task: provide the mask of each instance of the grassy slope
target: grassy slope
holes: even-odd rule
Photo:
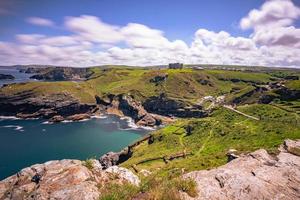
[[[242,106],[237,109],[254,116],[261,117],[261,121],[252,120],[224,108],[220,108],[213,113],[211,117],[200,119],[193,119],[181,120],[173,124],[154,133],[155,138],[155,142],[149,145],[145,142],[137,147],[134,151],[133,157],[121,165],[126,167],[130,167],[135,164],[144,159],[174,154],[185,150],[194,154],[184,159],[176,159],[167,164],[161,160],[144,163],[136,166],[139,169],[148,169],[152,171],[159,171],[164,173],[175,168],[185,168],[187,171],[212,168],[226,163],[226,153],[229,149],[233,148],[241,152],[249,152],[261,148],[265,148],[273,153],[285,138],[300,138],[300,116],[269,105],[254,105]],[[192,125],[194,129],[191,135],[187,136],[184,127],[188,124]]]
[[[17,93],[23,91],[32,91],[37,95],[53,94],[56,93],[66,92],[71,94],[84,102],[91,103],[95,101],[93,96],[97,95],[101,96],[110,93],[115,94],[119,94],[123,93],[132,94],[142,101],[146,98],[151,96],[158,95],[163,92],[167,94],[171,98],[177,99],[188,102],[194,102],[203,96],[212,95],[220,95],[228,93],[233,89],[237,90],[234,95],[238,95],[239,91],[242,93],[250,87],[248,83],[241,82],[235,83],[229,81],[219,80],[223,78],[229,79],[234,78],[244,81],[265,82],[270,81],[271,76],[260,73],[238,72],[233,71],[211,70],[194,70],[190,69],[176,70],[165,69],[161,70],[152,70],[115,67],[106,69],[96,68],[90,68],[94,73],[92,77],[87,81],[81,82],[73,82],[69,81],[59,82],[38,82],[22,84],[16,84],[0,90],[0,93],[11,94]],[[150,82],[150,79],[161,74],[168,74],[167,81],[157,85]],[[198,82],[205,79],[209,84],[204,85]]]
[[[289,80],[291,81],[287,81],[285,85],[285,86],[291,90],[299,90],[300,88],[300,80]]]
[[[79,99],[81,102],[86,103],[95,103],[95,100],[94,95],[96,94],[93,88],[89,85],[84,82],[78,82],[65,81],[61,82],[35,82],[20,84],[14,84],[7,87],[5,87],[0,90],[0,94],[10,95],[19,93],[24,92],[32,92],[35,96],[39,96],[55,94],[62,93],[70,94]]]

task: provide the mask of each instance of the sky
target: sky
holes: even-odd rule
[[[180,62],[188,64],[220,64],[260,66],[300,67],[300,0],[159,0],[21,0],[0,0],[0,65],[31,64],[43,64],[82,67],[110,64],[143,66],[167,64],[173,62]]]

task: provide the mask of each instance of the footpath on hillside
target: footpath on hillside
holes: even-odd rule
[[[235,109],[230,105],[223,105],[223,107],[231,110],[246,117],[259,121],[260,119],[256,117],[249,115]]]

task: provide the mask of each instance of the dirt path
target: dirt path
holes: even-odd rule
[[[230,105],[223,105],[223,107],[233,111],[246,117],[259,121],[260,119],[256,117],[249,115],[235,109]]]

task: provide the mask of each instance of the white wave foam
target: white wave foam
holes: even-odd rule
[[[78,120],[78,122],[90,121],[89,120],[91,119],[81,119],[83,120]]]
[[[53,122],[45,121],[46,122],[42,122],[42,124],[53,124]]]
[[[120,130],[136,130],[140,129],[149,130],[156,130],[156,128],[155,127],[141,126],[136,125],[136,124],[132,118],[128,117],[122,117],[119,119],[124,120],[128,121],[127,122],[127,124],[129,128],[120,128]]]
[[[5,119],[18,120],[22,118],[18,118],[14,116],[0,116],[0,119]]]
[[[108,117],[105,115],[94,115],[92,116],[91,117],[91,118],[102,119],[104,119]]]
[[[70,123],[75,121],[69,120],[63,120],[62,123]]]
[[[2,127],[9,128],[14,128],[14,130],[21,131],[25,131],[23,129],[24,127],[16,125],[7,125]]]

